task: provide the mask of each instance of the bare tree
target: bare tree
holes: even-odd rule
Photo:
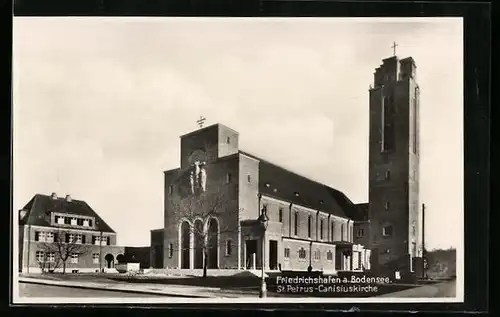
[[[194,236],[195,241],[193,247],[195,251],[202,252],[203,256],[203,277],[207,277],[207,272],[210,254],[209,250],[213,248],[217,248],[219,243],[218,239],[210,239],[211,237],[227,233],[233,233],[238,231],[237,224],[228,225],[227,221],[221,221],[221,216],[229,206],[230,202],[224,194],[220,192],[209,193],[204,192],[199,194],[189,195],[184,196],[173,202],[173,206],[181,218],[187,220],[191,223],[189,233]],[[210,222],[214,217],[218,222],[218,232],[210,232]],[[180,244],[178,249],[180,257],[182,252],[188,250]]]
[[[47,254],[53,253],[55,258],[53,264],[54,262],[54,269],[58,267],[62,263],[63,271],[64,275],[66,268],[68,259],[75,255],[79,257],[86,254],[90,251],[90,246],[83,244],[81,240],[77,240],[77,235],[71,232],[64,230],[58,229],[54,234],[54,238],[53,242],[45,242],[43,246],[44,252],[44,260],[50,265],[51,262],[47,262]]]

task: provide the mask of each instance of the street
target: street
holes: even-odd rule
[[[96,290],[92,289],[74,288],[56,286],[25,283],[19,282],[19,297],[66,297],[78,298],[89,297],[104,298],[106,297],[133,298],[168,297],[161,295],[133,293],[114,291]]]

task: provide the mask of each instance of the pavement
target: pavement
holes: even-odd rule
[[[159,295],[179,297],[198,298],[222,298],[227,297],[232,298],[241,297],[241,292],[223,290],[219,288],[179,285],[145,284],[140,284],[98,281],[100,282],[82,281],[77,281],[73,280],[69,281],[57,280],[49,280],[37,278],[23,277],[19,277],[19,282],[24,283],[64,287],[88,289],[125,292],[132,293]],[[251,293],[245,291],[245,294],[252,295]]]
[[[417,297],[421,298],[438,297],[456,297],[456,281],[454,280],[449,281],[433,284],[426,285],[412,288],[401,291],[389,293],[377,296],[378,297]]]

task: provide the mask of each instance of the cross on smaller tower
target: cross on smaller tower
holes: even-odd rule
[[[393,49],[393,56],[396,56],[396,47],[399,45],[395,43],[397,42],[393,42],[393,45],[391,46]]]
[[[207,119],[202,116],[200,116],[200,118],[196,121],[200,128],[202,128],[205,120]]]

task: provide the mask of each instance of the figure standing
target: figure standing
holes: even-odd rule
[[[205,192],[206,188],[206,182],[207,176],[205,168],[205,162],[202,162],[200,165],[200,186],[203,192]]]

